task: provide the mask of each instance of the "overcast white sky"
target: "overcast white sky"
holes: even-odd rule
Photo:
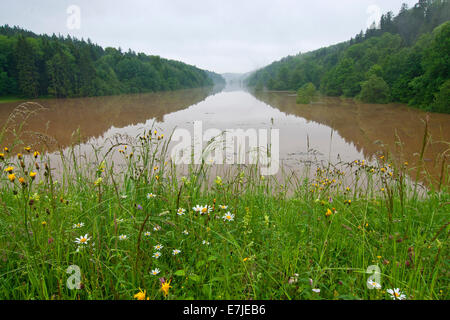
[[[81,38],[88,38],[102,46],[121,47],[125,52],[129,48],[137,52],[159,55],[163,57],[178,60],[220,73],[231,72],[248,72],[268,64],[285,56],[308,51],[350,39],[362,29],[366,29],[368,23],[378,12],[372,8],[379,8],[382,13],[392,11],[397,15],[402,3],[407,3],[411,8],[418,0],[224,0],[41,0],[37,1],[21,0],[0,0],[0,24],[17,25],[37,33],[72,35]],[[80,10],[80,29],[69,29],[67,25],[68,19],[76,16],[66,13],[70,5],[77,5]],[[73,27],[74,20],[70,19]]]

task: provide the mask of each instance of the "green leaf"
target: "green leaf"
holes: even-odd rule
[[[201,277],[195,274],[191,274],[189,277],[189,279],[194,280],[192,281],[198,282],[202,279],[199,278]]]
[[[197,262],[196,267],[199,268],[203,266],[203,264],[204,266],[206,262],[203,260],[201,260]]]
[[[177,270],[174,274],[174,275],[179,276],[185,276],[186,274],[185,270]]]
[[[215,277],[211,278],[210,282],[219,281],[217,282],[222,282],[224,281],[224,277]]]

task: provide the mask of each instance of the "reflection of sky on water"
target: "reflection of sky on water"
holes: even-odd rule
[[[203,132],[208,129],[215,128],[222,130],[231,129],[267,129],[268,131],[272,128],[280,130],[280,160],[289,165],[293,165],[311,158],[313,153],[318,160],[329,160],[334,161],[339,157],[346,162],[362,158],[362,153],[357,151],[352,144],[348,143],[329,127],[292,115],[288,115],[269,105],[258,100],[249,93],[242,91],[233,91],[231,92],[224,92],[209,97],[204,100],[185,109],[164,115],[162,122],[155,122],[154,118],[145,120],[141,124],[126,126],[122,128],[111,127],[99,138],[91,139],[80,148],[84,152],[89,152],[91,145],[108,145],[108,140],[117,135],[127,135],[135,137],[151,129],[154,124],[167,138],[175,128],[187,129],[193,135],[193,123],[198,120],[202,121]],[[318,151],[307,154],[308,136],[310,148]]]
[[[423,120],[427,114],[419,110],[396,104],[384,105],[373,105],[361,104],[348,99],[332,98],[324,98],[316,104],[308,105],[296,105],[294,94],[285,92],[250,92],[238,87],[229,87],[222,91],[207,89],[179,90],[181,91],[108,97],[46,100],[40,102],[49,109],[30,121],[26,130],[33,131],[43,131],[48,123],[48,134],[56,139],[60,148],[67,149],[74,142],[72,134],[79,126],[82,137],[77,144],[77,151],[92,157],[92,148],[102,146],[106,150],[117,135],[121,135],[120,142],[128,142],[125,136],[135,137],[154,126],[168,138],[174,128],[187,129],[193,135],[193,121],[202,121],[203,132],[211,128],[223,130],[232,129],[279,129],[280,137],[280,160],[286,167],[301,169],[305,163],[316,162],[349,162],[359,158],[369,160],[382,152],[383,143],[395,157],[402,158],[409,161],[412,167],[417,166],[417,154],[420,150],[423,136]],[[450,116],[443,114],[430,114],[430,129],[433,140],[425,152],[426,168],[436,177],[439,173],[439,154],[447,149],[446,144],[438,141],[450,141]],[[17,104],[2,104],[4,113],[0,114],[0,121],[5,122],[4,116]],[[58,160],[57,145],[49,148],[55,164]],[[114,159],[117,163],[123,162],[121,156],[115,154]],[[25,140],[25,144],[33,144],[34,140]],[[402,141],[402,147],[396,142],[398,138]],[[39,146],[32,146],[41,150]]]

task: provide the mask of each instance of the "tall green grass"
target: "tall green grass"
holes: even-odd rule
[[[405,164],[397,165],[386,155],[373,162],[358,160],[336,168],[330,164],[299,174],[286,173],[281,177],[262,177],[256,164],[229,169],[220,177],[216,177],[209,164],[191,165],[181,174],[168,157],[169,137],[164,137],[153,128],[132,141],[93,150],[89,159],[81,155],[76,145],[59,154],[60,171],[54,172],[55,162],[48,154],[34,154],[34,150],[19,150],[20,140],[16,140],[16,153],[2,151],[0,205],[0,299],[133,299],[140,290],[150,299],[391,299],[388,289],[398,288],[410,299],[448,299],[449,270],[448,249],[449,215],[448,170],[444,161],[439,187],[431,186],[423,192],[418,191],[418,182],[408,182],[409,167]],[[380,290],[369,290],[366,284],[370,275],[366,271],[371,264],[380,267]],[[81,272],[80,289],[69,289],[67,283],[72,274],[67,272],[67,267],[77,265]],[[211,212],[200,215],[192,209],[198,205],[207,205]],[[171,285],[167,295],[162,291],[160,277]],[[15,180],[11,182],[4,169],[14,167]],[[78,245],[74,240],[88,234],[87,244]],[[159,243],[163,246],[159,259],[153,256]],[[223,219],[227,212],[234,215],[234,221]],[[157,268],[161,271],[156,276],[150,272]],[[186,209],[183,215],[177,214],[179,208]],[[38,173],[34,179],[29,176],[32,171]],[[172,255],[175,249],[180,250],[180,254]]]

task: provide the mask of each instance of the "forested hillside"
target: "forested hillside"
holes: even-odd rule
[[[391,11],[383,15],[379,24],[359,34],[349,41],[307,53],[287,57],[255,72],[247,80],[247,85],[260,89],[279,90],[297,90],[308,83],[314,84],[324,95],[335,96],[357,97],[364,101],[377,103],[396,102],[408,103],[426,110],[450,113],[450,4],[448,0],[421,0],[410,10],[405,3],[396,17]]]
[[[170,90],[208,86],[216,82],[224,81],[221,76],[178,61],[169,60],[132,51],[122,52],[121,49],[109,48],[104,49],[89,40],[85,41],[69,37],[41,35],[15,27],[6,26],[0,27],[0,96],[10,95],[31,98],[42,96],[65,97],[96,96]]]

